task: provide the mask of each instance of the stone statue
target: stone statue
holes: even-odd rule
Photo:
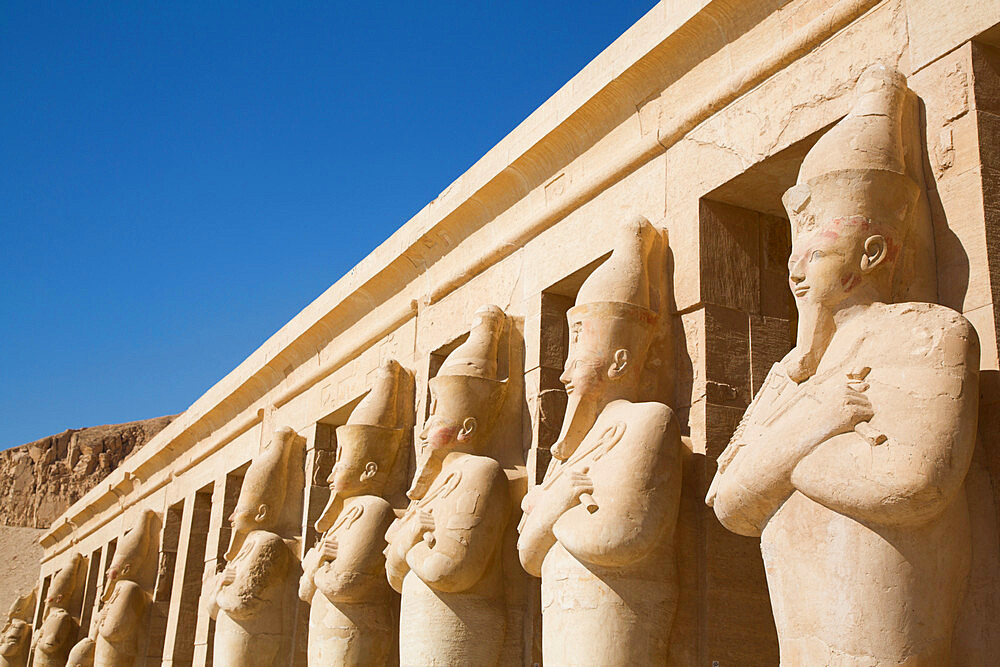
[[[498,380],[498,347],[507,316],[495,305],[478,309],[468,339],[449,355],[436,376],[428,381],[431,395],[430,415],[420,436],[422,443],[416,474],[408,494],[412,501],[404,517],[395,521],[387,534],[387,574],[392,587],[402,594],[400,616],[400,664],[418,667],[430,665],[497,665],[506,628],[500,547],[512,506],[506,476],[499,462],[481,453],[491,451],[491,435],[505,396],[505,381]]]
[[[67,663],[67,667],[93,667],[95,663],[95,653],[96,643],[92,638],[86,637],[78,642],[70,652]]]
[[[346,424],[336,428],[336,462],[329,476],[331,498],[314,527],[323,536],[304,558],[299,597],[311,605],[309,621],[308,662],[315,666],[342,665],[387,665],[396,658],[398,595],[389,587],[385,572],[385,534],[395,518],[392,506],[384,497],[397,469],[406,465],[402,449],[412,433],[413,398],[412,379],[399,363],[391,360],[380,368],[373,387],[352,412]]]
[[[570,334],[568,357],[561,378],[569,397],[561,432],[551,451],[553,458],[542,483],[532,488],[522,502],[524,513],[519,530],[518,551],[524,569],[542,579],[542,654],[546,665],[613,665],[666,664],[669,638],[678,595],[673,541],[680,499],[681,447],[678,421],[669,407],[658,402],[638,402],[644,365],[658,319],[655,302],[659,293],[651,282],[650,270],[664,250],[661,233],[640,217],[621,227],[612,255],[586,279],[567,315]]]
[[[36,589],[29,593],[18,597],[12,604],[7,616],[5,624],[0,634],[0,667],[25,667],[28,661],[31,639],[32,628],[31,623],[36,597]]]
[[[34,639],[32,667],[65,667],[70,650],[76,642],[79,629],[78,622],[67,608],[71,605],[79,583],[81,569],[84,559],[80,553],[74,553],[71,558],[70,563],[55,574],[48,590],[42,624]]]
[[[814,145],[801,165],[798,181],[783,197],[794,230],[789,279],[799,315],[797,347],[773,367],[720,459],[707,501],[726,528],[743,535],[760,537],[783,665],[948,665],[954,623],[970,567],[970,522],[963,485],[977,435],[979,343],[971,324],[954,310],[928,303],[893,303],[893,285],[913,280],[899,259],[906,251],[919,188],[906,172],[900,118],[908,89],[899,73],[877,65],[861,75],[854,109]]]
[[[214,644],[214,664],[226,667],[270,667],[286,659],[279,653],[290,632],[287,588],[297,580],[297,560],[282,535],[274,531],[281,528],[282,506],[297,489],[288,487],[293,450],[301,445],[295,431],[286,427],[276,431],[272,439],[253,460],[246,473],[235,510],[229,518],[232,525],[232,538],[225,557],[226,565],[210,584],[208,596],[208,613],[217,620]]]
[[[147,509],[140,514],[137,523],[122,537],[107,573],[101,600],[103,605],[97,620],[94,653],[94,661],[103,667],[132,667],[142,647],[147,611],[152,598],[151,593],[143,588],[143,583],[148,582],[150,567],[155,566],[156,554],[154,527],[157,517],[154,511]]]

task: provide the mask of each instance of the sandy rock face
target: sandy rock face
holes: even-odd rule
[[[173,420],[174,416],[165,416],[146,420],[80,429],[73,429],[0,452],[0,525],[48,528],[51,522],[113,470],[131,453],[141,447]]]

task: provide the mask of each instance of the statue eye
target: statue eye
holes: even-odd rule
[[[826,255],[822,250],[814,250],[810,255],[809,261],[812,262]]]

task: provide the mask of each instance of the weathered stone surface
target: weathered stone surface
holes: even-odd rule
[[[308,664],[380,667],[398,662],[398,597],[390,587],[385,568],[386,532],[396,517],[386,497],[391,497],[402,479],[397,472],[405,471],[413,418],[413,379],[398,362],[389,361],[382,367],[371,390],[336,431],[337,447],[336,462],[329,474],[330,498],[315,525],[320,540],[303,557],[303,573],[299,583],[299,597],[309,605]]]
[[[140,448],[173,420],[175,415],[121,424],[74,429],[0,452],[0,525],[46,528],[65,510],[96,485],[134,451]]]
[[[209,583],[205,606],[210,616],[217,620],[214,648],[216,665],[241,667],[250,665],[264,667],[282,664],[293,636],[294,619],[293,592],[302,571],[291,545],[293,525],[289,520],[286,508],[295,506],[287,497],[298,495],[293,470],[302,465],[301,450],[303,443],[292,428],[284,427],[277,430],[248,468],[236,507],[229,519],[233,528],[223,570],[215,575]],[[192,629],[184,628],[180,631],[186,634]]]
[[[506,397],[507,383],[499,379],[507,370],[498,368],[500,344],[509,325],[506,314],[495,305],[477,309],[467,340],[450,353],[429,383],[432,398],[428,419],[421,433],[417,467],[408,495],[412,500],[404,515],[394,522],[387,533],[386,572],[391,585],[400,595],[400,664],[415,667],[437,664],[488,666],[500,663],[508,627],[501,548],[513,508],[504,468],[491,454],[496,451],[497,422]]]

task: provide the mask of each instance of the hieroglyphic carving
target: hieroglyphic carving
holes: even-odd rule
[[[553,460],[541,485],[534,487],[524,499],[518,551],[526,571],[542,578],[543,656],[546,664],[599,665],[665,664],[677,593],[673,538],[680,498],[681,446],[678,423],[672,411],[662,403],[638,402],[641,378],[658,317],[656,310],[658,291],[652,283],[649,268],[663,251],[661,233],[641,217],[623,225],[612,255],[586,279],[568,315],[570,331],[569,353],[561,379],[568,391],[568,405],[559,438],[552,449]]]
[[[491,306],[478,309],[468,339],[447,357],[436,376],[430,380],[431,413],[420,436],[422,444],[416,474],[408,494],[412,501],[405,515],[394,523],[387,534],[387,575],[394,589],[402,593],[400,617],[400,664],[418,667],[434,664],[495,665],[499,660],[506,628],[502,565],[499,551],[511,508],[507,477],[498,461],[482,454],[491,451],[491,436],[505,396],[505,381],[498,380],[498,345],[508,319],[501,309]]]
[[[900,73],[877,65],[861,76],[854,109],[811,148],[800,169],[798,181],[783,197],[794,230],[789,278],[799,315],[797,346],[773,368],[723,454],[707,500],[725,526],[741,535],[760,536],[783,665],[950,664],[951,637],[970,562],[970,532],[964,485],[976,438],[979,351],[976,335],[968,320],[948,308],[928,303],[894,303],[894,286],[914,281],[913,267],[899,260],[915,241],[913,210],[920,190],[907,173],[901,118],[908,91]]]
[[[226,565],[209,585],[207,607],[211,616],[217,619],[214,647],[214,661],[216,665],[238,667],[253,666],[268,667],[281,663],[281,647],[291,635],[288,588],[297,581],[298,561],[285,539],[290,537],[273,531],[282,530],[282,507],[298,489],[290,487],[290,467],[296,459],[294,450],[303,446],[294,430],[286,427],[277,430],[247,470],[236,508],[229,519],[232,525],[232,537],[225,557]]]
[[[329,476],[331,498],[315,525],[322,538],[305,556],[299,588],[299,597],[310,604],[308,658],[310,665],[368,665],[375,666],[391,664],[397,657],[398,597],[388,584],[385,571],[385,534],[395,517],[392,506],[385,498],[393,490],[388,487],[405,473],[406,459],[404,449],[412,434],[413,396],[412,377],[398,362],[389,361],[380,368],[370,391],[352,412],[346,424],[336,428],[336,461]]]

